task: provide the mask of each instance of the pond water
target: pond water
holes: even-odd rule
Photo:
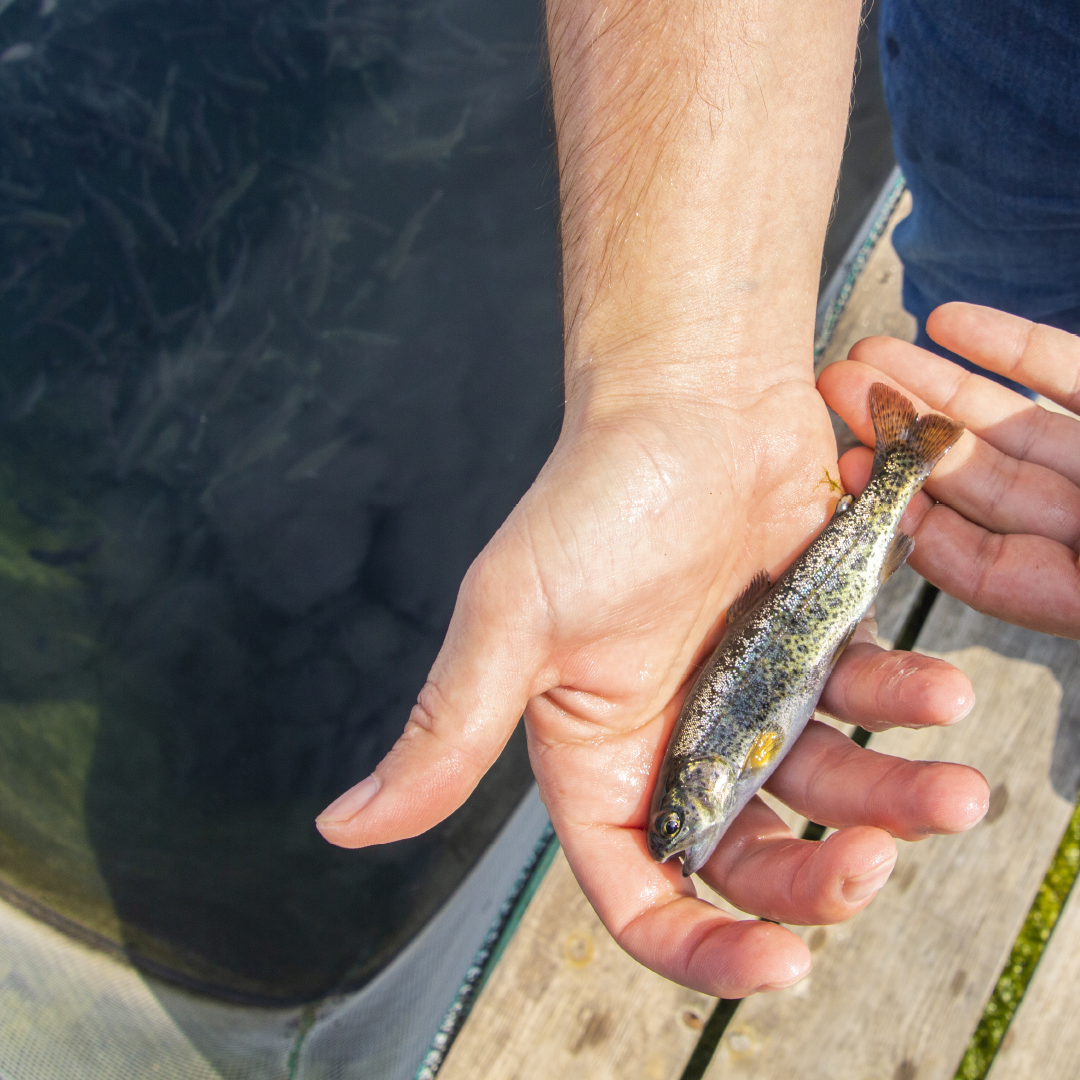
[[[369,981],[454,890],[523,794],[531,778],[520,732],[469,803],[439,828],[413,841],[355,853],[329,847],[312,828],[317,811],[372,768],[397,735],[442,639],[462,573],[534,477],[558,434],[562,395],[554,172],[543,85],[540,13],[529,0],[458,3],[357,0],[0,0],[0,893],[11,901],[170,980],[235,999],[306,1001]]]

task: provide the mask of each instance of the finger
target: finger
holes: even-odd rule
[[[935,469],[925,488],[932,497],[951,505],[970,520],[998,533],[1028,533],[1046,536],[1075,549],[1080,548],[1080,489],[1053,470],[1009,457],[967,431]],[[869,364],[842,360],[825,369],[818,384],[824,398],[864,442],[871,446],[874,439],[868,401],[870,386],[877,381],[889,383],[912,400],[920,414],[932,411],[919,397]]]
[[[741,910],[780,922],[807,925],[832,924],[849,918],[868,904],[890,875],[897,857],[895,841],[885,830],[869,827],[846,828],[823,843],[796,839],[772,810],[755,797],[735,820],[718,848],[700,873],[703,880]]]
[[[527,559],[514,559],[505,539],[482,553],[463,581],[444,644],[399,740],[371,774],[325,809],[315,823],[329,842],[346,847],[358,847],[412,837],[437,824],[461,805],[502,750],[534,691],[533,684],[543,658],[542,638],[532,612],[544,610],[527,573],[507,573],[507,567],[526,568]]]
[[[826,724],[813,721],[767,783],[766,788],[793,809],[813,821],[834,828],[856,825],[874,826],[904,840],[916,840],[932,834],[948,834],[968,830],[985,815],[990,792],[982,774],[966,766],[948,763],[909,761],[865,749]]]
[[[927,319],[926,328],[930,338],[961,356],[1030,388],[1074,412],[1080,412],[1080,339],[1066,332],[987,307],[955,302],[938,307]]]
[[[885,650],[873,644],[851,645],[841,656],[818,705],[819,710],[845,722],[856,724],[870,731],[878,731],[893,727],[915,728],[956,723],[969,713],[975,702],[974,691],[967,676],[948,662],[914,652]]]
[[[1074,483],[1080,483],[1080,421],[1042,408],[1031,400],[999,384],[967,371],[945,359],[892,338],[870,338],[859,343],[850,351],[849,358],[872,366],[920,396],[930,407],[963,421],[971,432],[1008,456],[1055,470]]]
[[[563,828],[559,821],[554,822],[570,866],[597,913],[618,944],[641,964],[673,981],[713,996],[738,999],[756,991],[787,987],[802,978],[811,967],[809,950],[799,938],[782,927],[752,920],[739,920],[696,897],[691,879],[683,878],[678,859],[658,866],[647,853],[644,830],[600,825],[584,829]]]
[[[916,546],[910,562],[921,575],[953,596],[981,612],[1037,631],[1072,638],[1080,638],[1080,572],[1074,550],[1042,536],[996,535],[971,522],[943,504],[929,506],[916,532]]]

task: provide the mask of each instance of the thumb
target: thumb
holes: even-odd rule
[[[543,598],[534,573],[521,573],[521,558],[511,558],[507,544],[496,539],[471,566],[462,583],[445,641],[400,738],[372,774],[342,795],[316,818],[316,825],[323,837],[335,845],[354,848],[413,837],[443,820],[464,802],[507,743],[531,696],[543,656],[541,625]]]

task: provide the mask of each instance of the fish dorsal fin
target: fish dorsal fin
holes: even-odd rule
[[[920,470],[925,476],[963,433],[964,425],[935,412],[919,418],[913,405],[904,395],[884,383],[873,383],[869,393],[869,406],[875,433],[875,456],[871,480],[880,473],[889,454],[900,449],[905,449],[916,457]]]
[[[890,545],[880,572],[879,581],[883,583],[908,559],[916,543],[912,537],[902,532],[897,532]]]
[[[729,626],[749,612],[754,605],[771,587],[771,582],[768,572],[762,568],[751,580],[740,594],[735,598],[727,609],[726,620]]]

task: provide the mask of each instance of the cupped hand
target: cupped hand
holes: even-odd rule
[[[808,378],[791,378],[698,410],[630,400],[599,409],[569,404],[561,440],[533,486],[467,573],[444,645],[401,737],[373,774],[324,811],[317,824],[328,841],[345,846],[379,844],[422,833],[459,807],[500,752],[523,713],[538,786],[573,871],[609,931],[641,964],[688,986],[725,998],[792,984],[810,969],[809,951],[797,936],[773,922],[737,921],[699,898],[676,860],[658,866],[647,853],[644,834],[653,779],[692,676],[719,639],[726,606],[760,567],[777,575],[821,528],[835,499],[821,481],[823,467],[834,467],[836,449],[825,406]],[[958,765],[902,762],[862,749],[827,726],[814,723],[771,779],[770,789],[801,813],[840,829],[822,844],[797,839],[759,799],[739,816],[700,876],[747,912],[790,923],[834,922],[858,912],[885,881],[895,860],[894,836],[913,838],[971,827],[985,812],[987,788],[980,774]],[[965,676],[940,661],[860,645],[848,651],[828,687],[822,706],[849,720],[877,726],[951,723],[970,708],[973,693]]]
[[[901,527],[916,538],[911,564],[930,581],[976,609],[1032,629],[1080,639],[1080,419],[1046,410],[1027,398],[933,354],[891,338],[871,338],[853,347],[848,360],[828,367],[818,381],[822,395],[864,441],[873,441],[866,400],[869,385],[883,376],[912,399],[921,413],[932,409],[964,422],[968,429],[909,508]],[[954,302],[938,308],[926,322],[929,336],[961,356],[1037,391],[1066,409],[1080,411],[1080,337],[988,308]],[[870,451],[851,450],[840,463],[842,479],[850,491],[862,490],[870,470]]]

